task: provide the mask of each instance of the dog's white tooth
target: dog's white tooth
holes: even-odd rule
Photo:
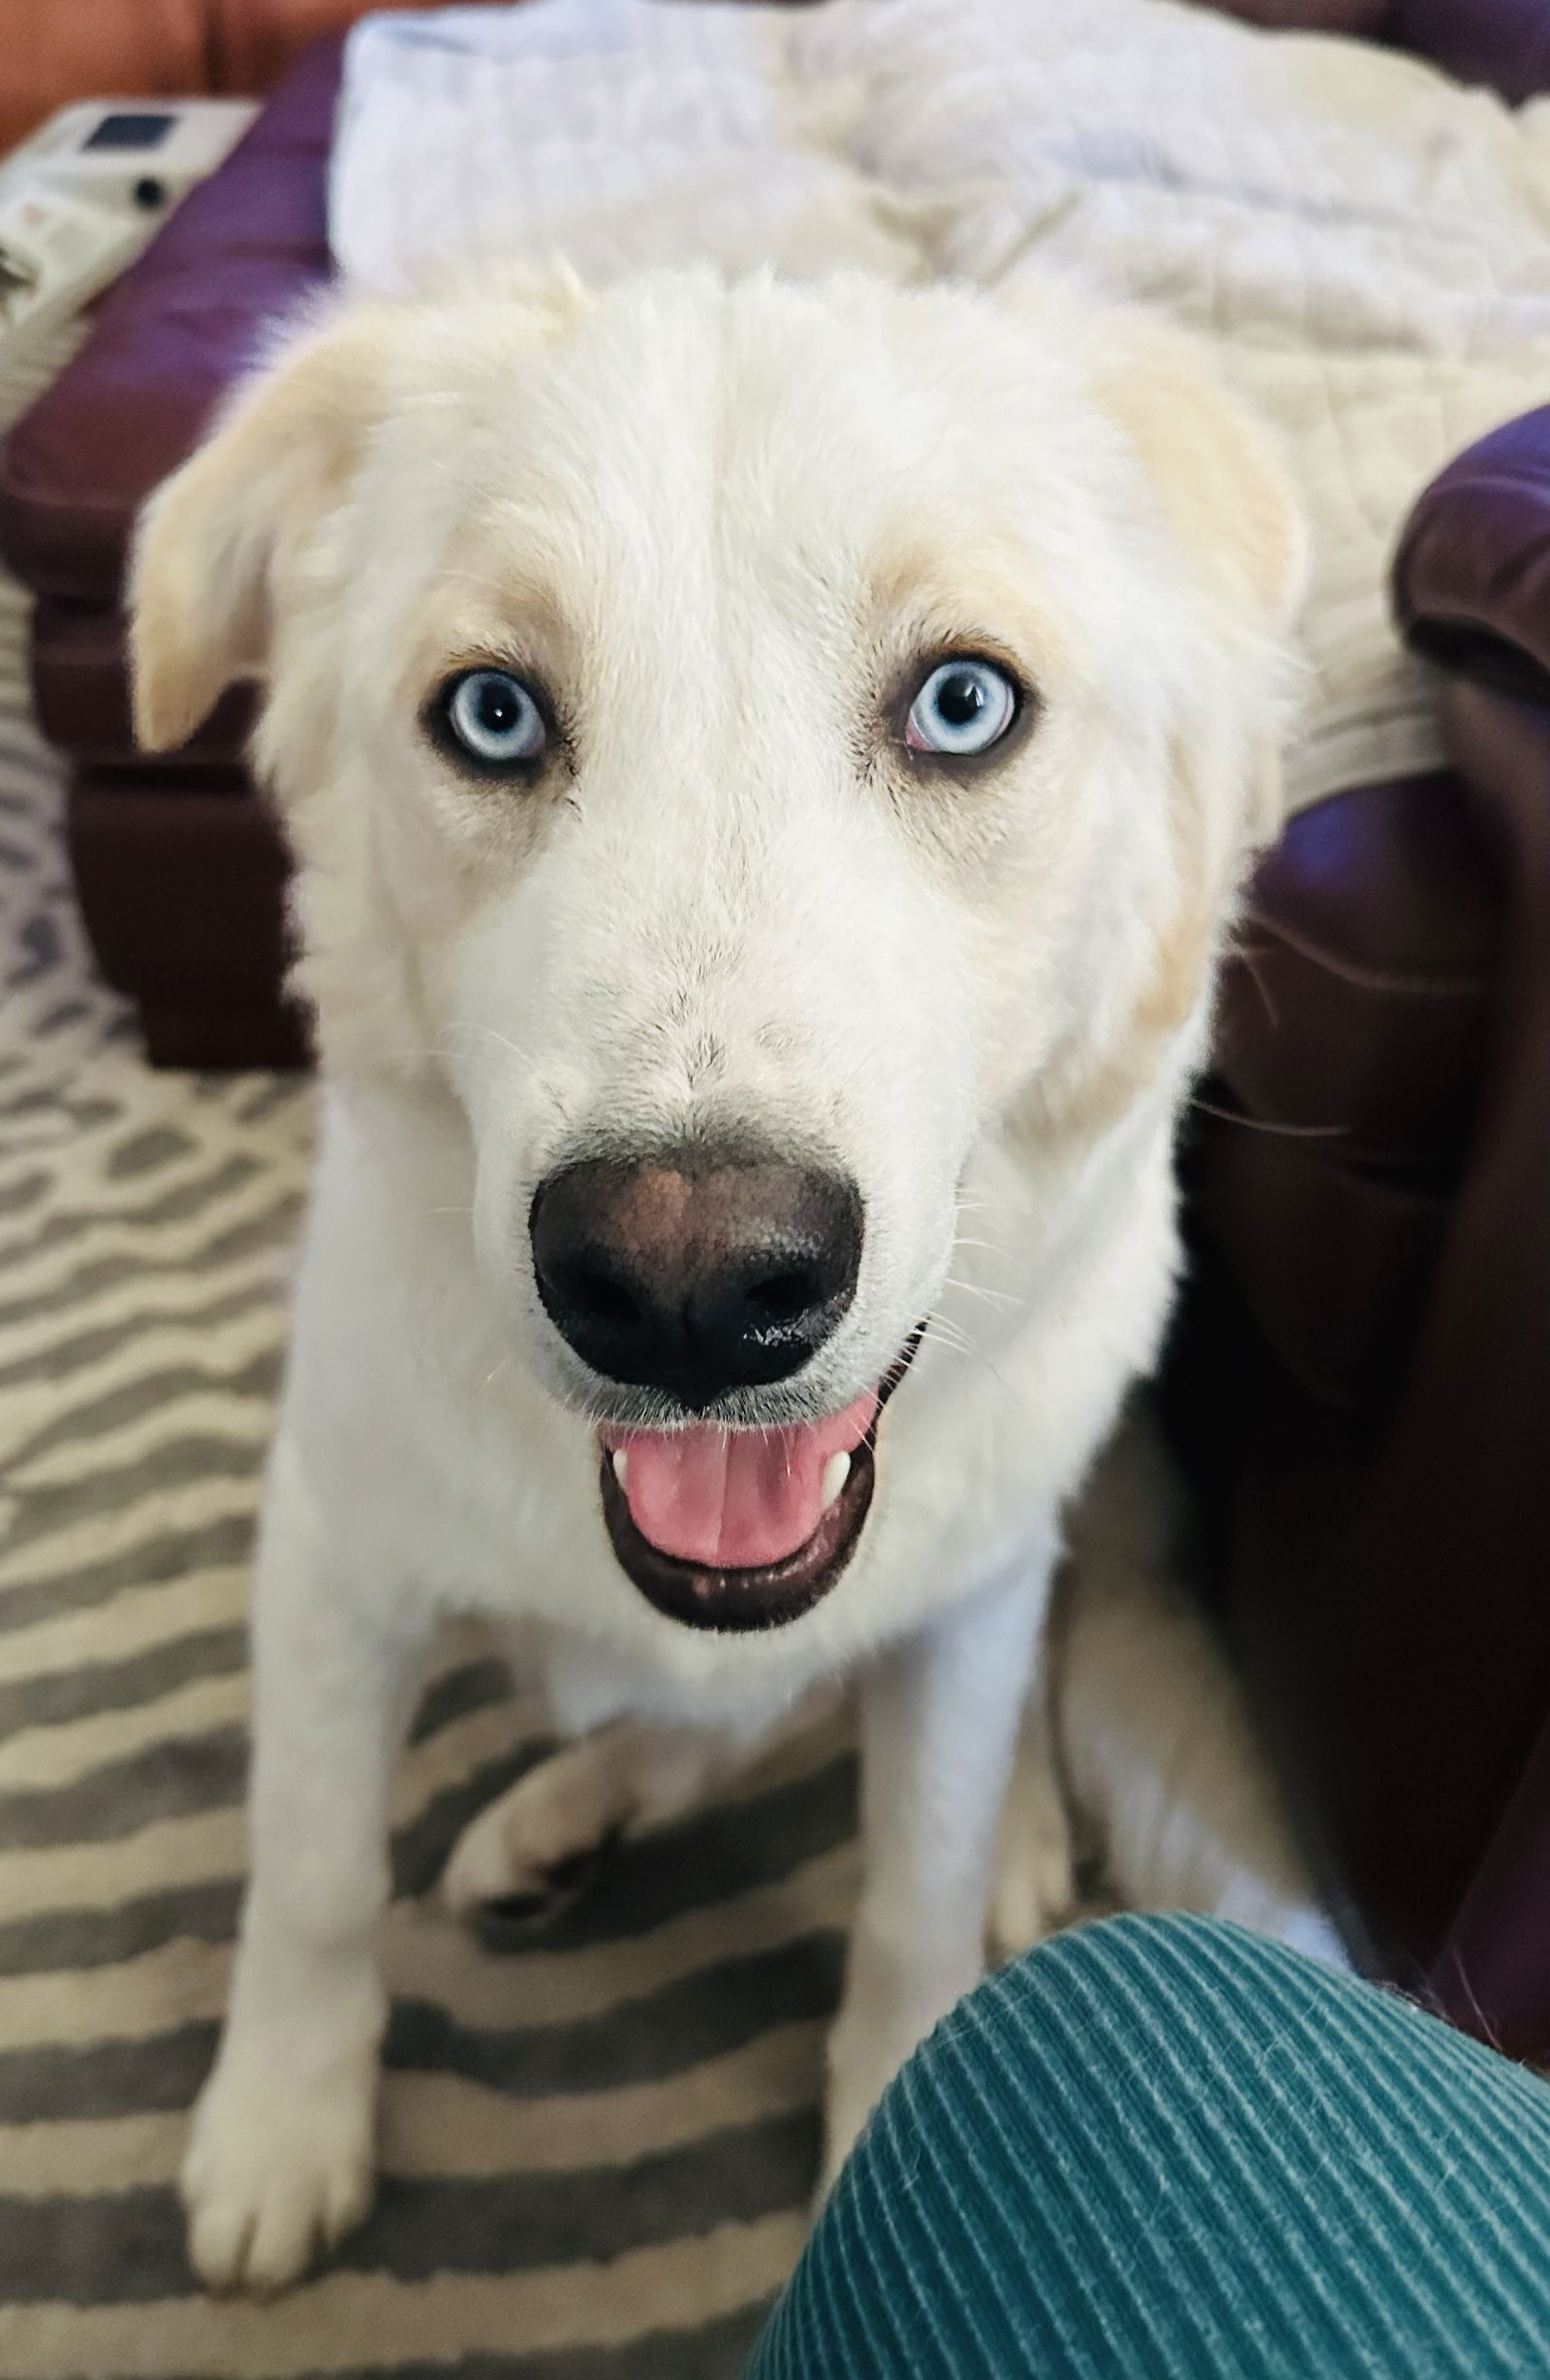
[[[825,1465],[822,1479],[822,1509],[825,1511],[836,1501],[843,1489],[850,1472],[852,1459],[849,1453],[839,1452],[832,1456]]]
[[[610,1459],[615,1477],[622,1489],[627,1486],[629,1459],[627,1451],[622,1449],[612,1451]]]

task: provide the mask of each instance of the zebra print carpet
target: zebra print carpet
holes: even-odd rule
[[[718,2380],[734,2372],[800,2242],[817,2156],[822,2033],[836,1995],[852,1868],[852,1767],[836,1728],[792,1746],[710,1812],[617,1855],[587,1899],[535,1942],[479,1944],[439,1911],[431,1889],[446,1851],[470,1814],[537,1753],[533,1725],[476,1639],[449,1646],[400,1768],[388,1959],[392,1988],[379,2205],[330,2269],[268,2305],[202,2297],[185,2261],[174,2185],[186,2110],[214,2051],[243,1864],[245,1566],[284,1334],[285,1281],[308,1164],[310,1091],[296,1078],[156,1076],[142,1065],[127,1016],[94,978],[73,905],[60,828],[60,772],[35,737],[21,692],[22,603],[0,590],[0,2380],[182,2380],[390,2373],[400,2380]]]

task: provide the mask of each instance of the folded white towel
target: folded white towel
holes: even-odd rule
[[[332,167],[329,225],[335,256],[350,278],[369,288],[403,288],[445,254],[565,256],[591,278],[700,257],[737,267],[771,260],[791,272],[820,272],[847,263],[896,275],[919,269],[918,249],[895,228],[887,191],[842,158],[844,98],[788,71],[792,16],[779,8],[699,5],[694,0],[532,0],[532,5],[365,17],[350,35]]]

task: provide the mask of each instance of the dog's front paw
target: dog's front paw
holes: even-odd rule
[[[284,2073],[221,2060],[198,2105],[180,2179],[191,2261],[207,2287],[270,2295],[300,2277],[320,2247],[331,2247],[363,2216],[373,2194],[375,2055],[344,2065],[300,2092]]]
[[[876,2020],[853,2009],[843,2010],[830,2034],[827,2057],[828,2072],[824,2113],[824,2151],[817,2203],[822,2206],[885,2089],[930,2024],[925,2019],[917,2026],[902,2019]]]
[[[568,1747],[540,1765],[477,1815],[457,1842],[441,1878],[441,1895],[451,1912],[466,1921],[488,1911],[513,1918],[553,1915],[583,1889],[611,1833],[614,1811],[604,1792],[604,1773],[589,1743]]]
[[[1038,1822],[1021,1834],[1005,1838],[989,1921],[987,1948],[997,1965],[1020,1957],[1070,1920],[1077,1894],[1071,1837],[1064,1810],[1053,1801],[1038,1813]]]
[[[1043,1724],[1037,1719],[1026,1724],[1004,1805],[997,1868],[986,1944],[993,1963],[1002,1963],[1027,1952],[1070,1918],[1076,1896],[1075,1853],[1070,1818]]]

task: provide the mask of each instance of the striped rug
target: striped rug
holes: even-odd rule
[[[310,1089],[296,1078],[156,1076],[141,1064],[126,1013],[95,981],[73,908],[60,828],[60,773],[34,736],[21,690],[22,604],[0,588],[0,2380],[183,2380],[389,2372],[401,2380],[718,2380],[734,2372],[800,2241],[817,2155],[822,2030],[835,2000],[853,1865],[852,1761],[838,1727],[792,1745],[710,1812],[617,1854],[587,1898],[538,1940],[479,1943],[439,1912],[430,1889],[458,1828],[539,1749],[533,1723],[476,1637],[449,1646],[400,1767],[388,1958],[392,1990],[379,2205],[331,2268],[273,2304],[217,2302],[199,2294],[185,2261],[174,2183],[187,2106],[213,2053],[243,1865],[246,1560],[284,1334],[284,1294],[309,1155]]]

